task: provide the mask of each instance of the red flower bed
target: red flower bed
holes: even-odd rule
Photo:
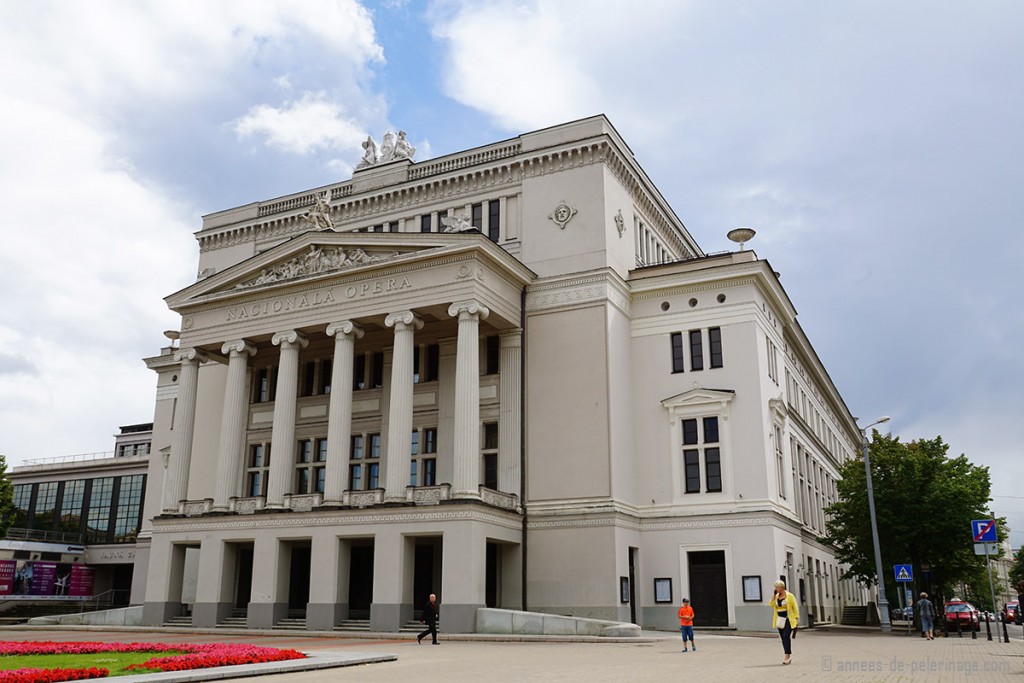
[[[64,669],[40,669],[25,668],[17,670],[0,671],[0,683],[51,683],[55,682],[108,677],[109,673],[108,669],[96,668]]]
[[[183,654],[159,656],[142,663],[128,666],[126,670],[148,670],[173,671],[279,661],[305,658],[304,654],[292,649],[285,650],[242,644],[216,643],[212,644],[121,643],[27,641],[23,642],[0,642],[0,655],[65,654],[90,654],[108,652],[179,652]],[[103,669],[23,669],[18,671],[0,672],[0,683],[39,683],[105,677],[109,672]]]

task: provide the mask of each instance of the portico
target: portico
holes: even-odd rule
[[[305,234],[167,298],[184,319],[175,365],[162,365],[161,373],[177,373],[172,446],[166,457],[162,514],[154,520],[153,550],[178,567],[189,549],[200,551],[193,624],[214,625],[238,609],[238,586],[252,586],[245,608],[248,625],[265,628],[302,611],[310,628],[329,628],[348,615],[350,577],[354,544],[372,548],[372,622],[382,630],[395,630],[412,616],[416,576],[431,575],[429,590],[448,594],[444,603],[451,619],[468,618],[484,601],[489,542],[507,546],[506,559],[516,557],[521,539],[517,429],[497,429],[500,423],[520,424],[521,291],[532,274],[479,234],[435,235],[388,241],[388,252],[376,249],[371,236],[323,232]],[[147,610],[154,623],[176,611],[176,589],[154,574],[147,591]],[[358,250],[364,261],[320,276],[313,259],[349,257]],[[440,549],[434,568],[416,567],[417,538]],[[480,451],[483,437],[497,434],[497,466],[486,468]],[[240,580],[237,548],[252,547],[257,559]],[[514,600],[516,573],[508,572],[506,600]],[[294,265],[286,277],[267,277],[283,262]],[[196,438],[197,420],[203,433],[216,424],[217,439]],[[457,500],[468,504],[440,516],[436,510]],[[204,452],[202,443],[217,443],[216,452]],[[164,579],[172,583],[181,575],[173,572]],[[498,475],[485,480],[485,468]]]

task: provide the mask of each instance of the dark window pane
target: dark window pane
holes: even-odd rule
[[[685,486],[685,493],[700,493],[699,451],[695,450],[684,450]]]
[[[331,390],[332,378],[332,370],[333,366],[332,359],[326,358],[321,361],[320,366],[320,393],[325,394],[329,394]]]
[[[425,233],[432,232],[432,223],[430,214],[420,215],[420,231]]]
[[[435,467],[436,463],[434,459],[423,459],[423,486],[434,486],[436,483],[436,479],[435,475],[436,471]]]
[[[684,357],[682,333],[676,332],[670,334],[671,344],[672,372],[677,373],[684,372]]]
[[[414,345],[412,349],[413,371],[413,383],[419,383],[420,379],[420,361],[421,349],[419,345]]]
[[[370,446],[370,451],[368,457],[371,458],[379,458],[381,454],[381,438],[380,434],[369,434]]]
[[[324,493],[325,489],[326,469],[323,467],[318,467],[314,469],[315,475],[315,492],[320,493]]]
[[[427,346],[426,353],[426,364],[424,381],[437,381],[439,376],[439,344],[432,344]]]
[[[260,467],[264,466],[264,449],[262,444],[255,444],[250,447],[250,467]]]
[[[413,459],[410,464],[410,486],[416,486],[417,484],[418,460]]]
[[[399,223],[396,221],[388,223],[388,232],[395,233],[399,232]]]
[[[297,462],[302,463],[308,463],[312,461],[313,447],[313,442],[310,440],[303,440],[298,442],[297,457]]]
[[[437,453],[437,430],[433,428],[423,429],[423,453]]]
[[[372,227],[372,231],[376,233],[380,233],[384,231],[384,227],[383,224],[379,224]]]
[[[379,487],[379,463],[368,463],[368,489],[374,489]]]
[[[708,331],[710,359],[710,368],[718,368],[723,367],[723,358],[721,334],[720,328],[710,328]]]
[[[689,332],[690,349],[691,359],[691,370],[696,371],[703,369],[702,335],[700,330],[694,330]]]
[[[683,435],[683,443],[689,445],[698,444],[697,419],[685,419],[682,421]]]
[[[318,439],[316,442],[316,458],[317,462],[326,462],[327,458],[327,453],[328,443],[326,439]]]
[[[364,454],[364,437],[361,435],[352,435],[352,445],[350,458],[355,460],[362,459]]]
[[[482,228],[482,204],[473,204],[471,208],[471,223],[474,228],[481,230]]]
[[[499,337],[495,335],[486,337],[486,365],[485,374],[489,375],[498,373],[500,368],[500,341]]]
[[[253,472],[249,474],[247,490],[249,497],[256,497],[262,495],[262,490],[261,486],[262,476],[262,472]]]
[[[498,487],[497,477],[498,463],[497,454],[485,454],[483,457],[484,471],[484,477],[483,486],[497,491]]]
[[[718,421],[717,417],[703,417],[704,439],[704,443],[717,443],[719,439]]]
[[[362,490],[362,466],[359,464],[350,465],[350,474],[349,489],[355,491]]]
[[[488,202],[488,236],[491,241],[498,243],[500,236],[500,202],[497,200],[492,200]]]
[[[303,366],[303,372],[301,388],[301,396],[312,396],[315,392],[316,370],[316,363],[313,361],[307,361]]]
[[[372,379],[372,388],[381,388],[383,385],[384,358],[383,352],[373,352]]]
[[[418,429],[411,432],[410,453],[413,457],[414,456],[419,454],[420,435]]]
[[[484,448],[489,450],[498,448],[498,423],[486,423],[484,426]]]
[[[719,448],[707,448],[705,452],[706,478],[707,492],[720,492],[722,488],[720,457],[720,452]]]
[[[302,468],[298,470],[297,469],[296,486],[295,492],[299,494],[304,494],[309,492],[309,470],[306,468]]]
[[[366,388],[365,373],[366,358],[364,354],[357,353],[354,357],[353,372],[353,390],[360,390]]]

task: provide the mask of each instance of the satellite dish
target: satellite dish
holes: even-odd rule
[[[739,227],[727,232],[727,238],[739,244],[741,252],[744,248],[744,244],[750,240],[756,235],[756,231],[754,229],[747,227]]]

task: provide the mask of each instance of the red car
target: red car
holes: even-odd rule
[[[1003,616],[1002,620],[1006,623],[1016,623],[1016,612],[1019,608],[1019,604],[1018,601],[1009,601],[1004,605]]]
[[[958,623],[961,631],[968,631],[972,629],[975,631],[980,631],[980,620],[978,612],[970,603],[959,600],[952,600],[945,603],[944,614],[947,631],[956,631]]]

